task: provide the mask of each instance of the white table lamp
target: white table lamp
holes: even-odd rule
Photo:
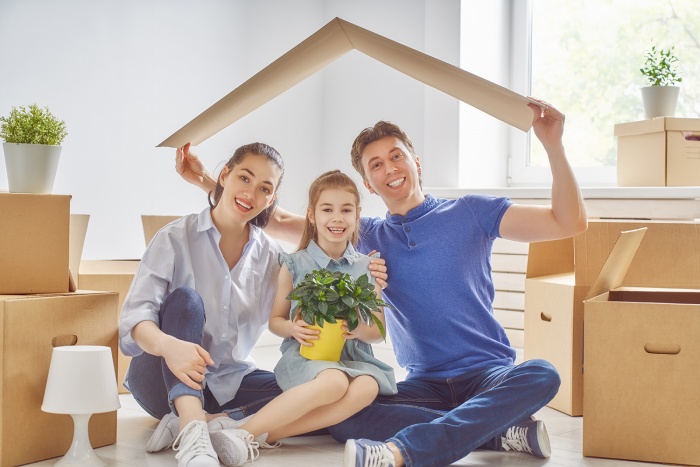
[[[63,467],[76,466],[106,466],[105,462],[94,453],[89,438],[88,427],[89,419],[93,413],[110,412],[120,408],[114,365],[110,347],[79,345],[54,347],[43,402],[41,409],[45,412],[71,415],[74,423],[73,441],[69,450],[55,465]]]

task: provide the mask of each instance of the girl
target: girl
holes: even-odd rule
[[[282,356],[275,369],[278,384],[285,392],[273,400],[238,428],[225,429],[212,433],[212,442],[222,463],[227,466],[243,464],[258,446],[258,441],[274,442],[282,438],[309,432],[341,422],[370,404],[378,394],[396,394],[397,390],[392,368],[374,357],[369,343],[382,340],[378,328],[361,323],[351,334],[344,325],[346,342],[340,362],[308,360],[299,354],[300,346],[312,345],[309,341],[317,339],[318,331],[309,329],[298,313],[296,301],[293,305],[285,298],[307,273],[322,268],[346,272],[356,278],[368,272],[370,258],[356,252],[353,246],[358,240],[359,193],[355,184],[347,175],[335,170],[323,174],[312,183],[309,192],[309,202],[303,235],[298,252],[280,255],[281,268],[278,287],[268,328],[275,334],[285,338],[281,346]],[[381,292],[380,286],[374,285],[378,297]],[[384,323],[383,313],[379,313],[378,318]]]
[[[210,207],[197,214],[185,216],[160,230],[147,248],[122,309],[119,330],[120,349],[125,355],[133,356],[124,384],[148,413],[162,420],[147,446],[148,451],[160,450],[173,443],[179,467],[220,466],[211,444],[205,411],[213,415],[249,403],[245,398],[246,386],[262,387],[258,381],[266,375],[256,369],[249,354],[267,324],[276,288],[281,248],[262,231],[275,208],[277,191],[283,176],[283,161],[275,149],[260,142],[239,147],[222,170],[209,201]],[[268,384],[269,399],[280,393],[278,388]],[[253,391],[256,400],[263,399],[262,389]]]

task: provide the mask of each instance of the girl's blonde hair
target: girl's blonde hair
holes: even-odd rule
[[[309,213],[313,211],[320,198],[322,192],[327,189],[338,189],[345,190],[355,196],[356,206],[359,216],[360,202],[360,193],[355,183],[350,177],[338,170],[333,170],[324,173],[315,179],[312,183],[309,190],[307,214],[305,220],[304,230],[298,250],[302,250],[308,247],[311,240],[318,241],[318,235],[315,226],[310,222]],[[353,246],[357,246],[359,224],[352,235],[350,240]]]

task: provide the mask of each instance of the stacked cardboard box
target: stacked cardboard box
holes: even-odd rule
[[[0,233],[0,352],[0,466],[14,466],[64,455],[69,449],[73,436],[73,423],[70,416],[42,412],[41,408],[53,347],[65,345],[100,345],[110,347],[116,361],[117,349],[117,293],[70,291],[75,280],[75,261],[71,260],[69,250],[79,243],[81,251],[87,216],[70,216],[70,196],[5,193],[0,193],[0,217],[4,220]],[[116,443],[116,411],[110,413],[93,415],[90,424],[90,440],[94,448]]]
[[[588,231],[574,238],[530,244],[525,290],[525,335],[524,356],[526,360],[540,358],[550,361],[559,372],[562,382],[559,392],[548,405],[567,414],[576,416],[584,414],[584,360],[583,356],[584,312],[583,301],[601,270],[621,231],[647,227],[646,239],[635,256],[624,281],[624,286],[700,288],[700,224],[692,222],[590,221]]]
[[[100,290],[113,291],[118,293],[118,310],[121,310],[122,306],[130,287],[140,262],[139,260],[85,260],[80,263],[79,276],[79,285],[82,290]],[[122,385],[131,357],[128,357],[119,352],[117,359],[117,381],[120,393],[128,393],[129,391]]]
[[[700,186],[700,119],[661,117],[642,121],[616,124],[613,132],[617,138],[617,181],[619,186]]]

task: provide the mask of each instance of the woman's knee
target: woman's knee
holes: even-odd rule
[[[188,287],[181,287],[172,291],[166,298],[161,306],[160,315],[161,323],[166,319],[171,319],[171,313],[178,321],[204,322],[205,316],[204,302],[197,291]]]

